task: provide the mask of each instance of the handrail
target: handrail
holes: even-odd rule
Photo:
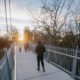
[[[72,75],[71,76],[74,80],[75,78],[80,79],[80,76],[79,76],[80,74],[78,73],[79,75],[76,74],[76,70],[80,68],[80,65],[79,68],[77,68],[77,61],[80,61],[80,57],[78,57],[78,53],[80,53],[80,50],[78,50],[78,46],[76,47],[76,49],[73,49],[73,50],[71,49],[71,50],[69,50],[69,52],[68,52],[68,49],[66,49],[64,50],[64,47],[63,50],[57,47],[57,48],[54,48],[55,46],[53,46],[53,49],[49,46],[46,47],[46,51],[44,57],[49,62],[52,64],[65,71],[65,72],[67,72]],[[62,57],[62,59],[59,58],[59,56],[55,55],[51,57],[51,55],[53,55],[53,54],[58,54],[58,55],[61,55],[65,57],[66,56],[66,59],[71,59],[71,61],[69,62],[69,65],[70,67],[67,66],[65,67],[65,66],[63,66],[63,64],[65,65],[66,64],[65,61],[63,61],[64,63],[61,63],[61,60],[64,60],[64,58]],[[30,47],[33,51],[33,53],[36,46],[35,46],[35,44],[30,44]],[[60,60],[59,62],[57,61],[58,59]],[[57,49],[60,49],[60,50],[57,51]],[[66,67],[68,67],[67,69]],[[66,54],[66,53],[68,53]],[[52,59],[52,58],[54,58]],[[55,59],[55,58],[57,58]],[[70,68],[71,67],[71,69]],[[66,51],[67,51],[67,52]],[[69,54],[70,53],[70,54]],[[71,55],[72,54],[72,55]],[[56,56],[56,57],[55,56]],[[69,61],[69,60],[68,60]],[[61,65],[60,65],[61,64]],[[76,68],[77,68],[77,69]],[[69,70],[68,70],[69,69]]]
[[[47,49],[46,48],[47,51],[54,52],[61,55],[67,56],[72,58],[79,59],[80,61],[80,57],[73,56],[68,54],[64,54],[60,52],[54,51]]]
[[[2,69],[6,61],[6,59],[4,55],[3,59],[5,60],[0,60],[4,62],[0,65],[0,71]]]
[[[66,56],[73,58],[78,59],[80,60],[80,57],[72,56],[74,55],[65,54],[61,52],[55,51],[48,49],[45,50],[52,52],[56,52],[54,53],[57,54],[55,53]],[[32,45],[30,46],[37,47],[33,45]],[[76,51],[79,52],[80,52],[80,51]]]
[[[7,52],[7,49],[5,47],[4,51],[4,55],[2,59],[0,61],[1,65],[0,63],[0,74],[2,74],[2,76],[0,76],[0,80],[12,80],[11,72],[13,68],[14,65],[13,60],[13,55],[11,46]],[[4,79],[2,78],[7,77]]]
[[[6,56],[5,53],[3,57],[0,61],[4,61],[2,62],[2,66],[1,64],[0,67],[1,70],[4,65],[6,61]],[[11,48],[10,50],[9,48],[9,50],[6,54],[9,55],[10,53]],[[5,51],[5,48],[4,49]]]

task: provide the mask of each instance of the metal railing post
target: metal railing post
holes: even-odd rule
[[[72,78],[75,80],[76,76],[76,72],[77,64],[77,59],[75,58],[73,60],[72,72]],[[75,56],[76,58],[77,57],[78,45],[76,48]]]
[[[12,44],[11,49],[11,55],[13,67],[14,69],[14,46]]]
[[[9,80],[12,80],[11,75],[11,71],[10,70],[8,58],[7,53],[7,48],[4,49],[6,57],[7,69],[8,72],[7,72]]]
[[[48,63],[49,61],[50,51],[49,52],[48,50],[47,61]],[[49,47],[49,51],[50,49],[51,45],[50,43]]]

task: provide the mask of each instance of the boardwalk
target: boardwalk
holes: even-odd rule
[[[16,49],[16,68],[17,72],[16,73],[17,79],[15,80],[74,80],[69,76],[71,75],[69,75],[63,71],[54,66],[49,63],[48,64],[45,60],[45,66],[46,72],[43,72],[42,69],[42,67],[40,71],[37,71],[37,68],[36,55],[33,55],[35,54],[30,51],[27,51],[26,54],[24,50],[23,47],[21,52],[20,53],[17,46]]]

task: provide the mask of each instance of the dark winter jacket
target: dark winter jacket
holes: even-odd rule
[[[45,47],[42,45],[37,45],[36,49],[35,50],[37,54],[37,56],[41,56],[39,57],[43,56],[43,55],[45,51]]]

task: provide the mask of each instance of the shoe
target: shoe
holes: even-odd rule
[[[43,67],[43,72],[45,72],[45,69]]]
[[[40,71],[40,68],[37,68],[38,71]]]

